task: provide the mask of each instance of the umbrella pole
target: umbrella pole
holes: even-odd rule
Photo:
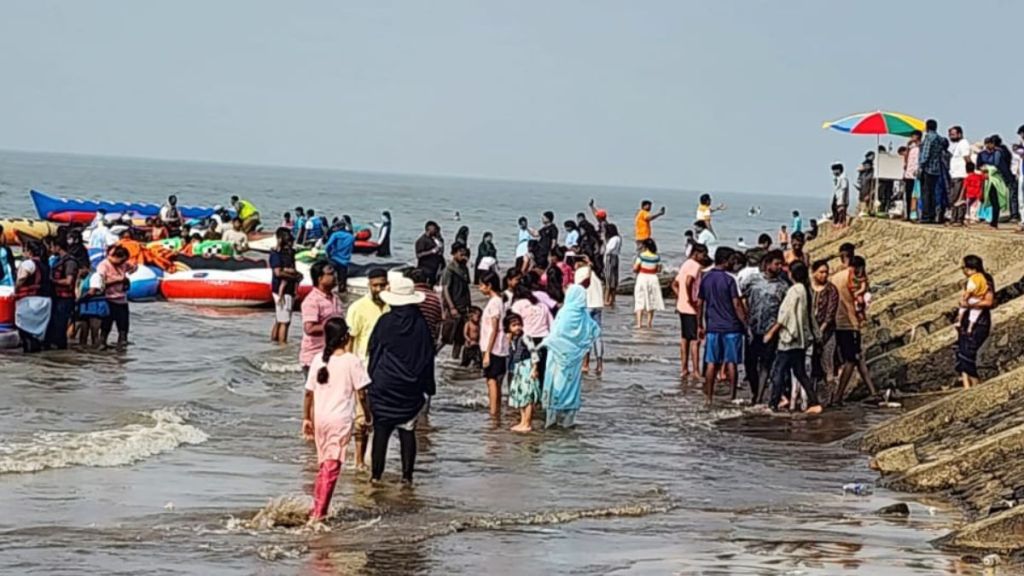
[[[879,169],[880,160],[879,156],[880,152],[880,135],[876,135],[875,160],[873,175],[875,180],[873,190],[873,198],[869,210],[870,214],[877,216],[876,207],[879,197]]]

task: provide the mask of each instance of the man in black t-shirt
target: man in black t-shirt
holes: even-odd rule
[[[542,218],[542,227],[538,230],[537,250],[534,256],[534,261],[542,268],[547,268],[550,254],[552,249],[558,242],[558,229],[554,222],[554,212],[548,211],[543,213]]]
[[[435,221],[428,221],[425,226],[425,233],[415,242],[415,249],[417,261],[417,266],[423,273],[425,282],[432,287],[437,285],[440,271],[444,266],[443,248],[440,239],[440,227]]]
[[[457,242],[452,245],[452,257],[450,265],[445,269],[442,278],[443,291],[442,296],[443,308],[445,321],[442,330],[442,343],[453,345],[453,358],[460,358],[464,341],[464,325],[469,316],[471,301],[471,284],[469,271],[467,265],[470,255],[469,248]]]
[[[269,265],[272,271],[272,294],[275,305],[275,322],[272,329],[271,341],[283,344],[287,343],[288,332],[294,307],[294,300],[298,283],[302,280],[302,274],[296,270],[292,232],[286,228],[279,228],[276,233],[278,246],[270,252]]]

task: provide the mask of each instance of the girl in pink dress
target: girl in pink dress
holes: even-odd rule
[[[325,347],[324,352],[314,358],[305,387],[303,434],[306,439],[315,439],[318,456],[319,471],[314,485],[313,504],[309,519],[316,521],[326,516],[354,428],[356,401],[362,403],[368,426],[371,413],[366,402],[365,387],[370,384],[370,378],[362,362],[349,350],[351,340],[348,327],[344,319],[335,317],[328,320],[324,325]]]

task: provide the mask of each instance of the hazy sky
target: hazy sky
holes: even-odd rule
[[[964,124],[968,138],[998,131],[1010,139],[1023,119],[1017,23],[1024,22],[1024,1],[843,2],[826,0],[580,1],[570,0],[354,2],[176,1],[172,2],[3,0],[0,23],[0,148],[338,168],[362,170],[793,194],[828,194],[831,160],[854,164],[875,139],[821,131],[821,121],[879,107]],[[989,21],[998,35],[985,32]]]

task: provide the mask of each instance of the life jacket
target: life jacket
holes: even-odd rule
[[[33,275],[32,280],[28,285],[24,285],[16,288],[15,295],[16,299],[19,299],[27,297],[38,296],[42,289],[42,264],[39,258],[33,257],[32,260],[35,264],[35,271]]]
[[[320,216],[315,216],[311,219],[307,220],[306,227],[307,227],[305,237],[304,239],[307,243],[321,239],[324,235],[324,218]]]
[[[75,261],[70,255],[66,254],[59,258],[53,267],[51,267],[50,275],[53,285],[54,296],[57,298],[74,298],[75,294],[75,287],[73,282],[69,287],[57,283],[67,278],[65,271],[65,264],[70,261]]]

